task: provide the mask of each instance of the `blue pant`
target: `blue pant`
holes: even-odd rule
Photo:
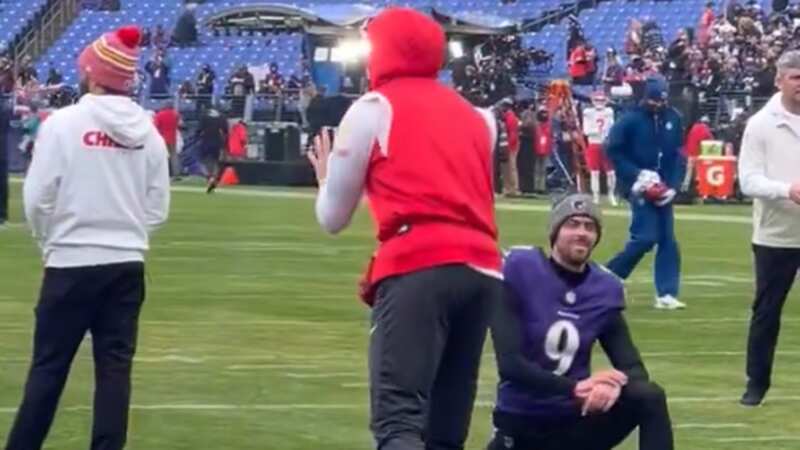
[[[655,259],[655,285],[658,296],[671,295],[677,297],[679,293],[680,277],[680,254],[674,231],[674,215],[672,205],[658,207],[638,196],[630,196],[631,213],[630,238],[624,249],[611,260],[607,265],[609,269],[620,277],[626,279],[633,271],[644,255],[657,245]]]

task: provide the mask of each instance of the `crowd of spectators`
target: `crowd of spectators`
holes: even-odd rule
[[[781,53],[800,44],[800,4],[767,15],[758,3],[752,1],[743,5],[733,0],[723,12],[709,2],[700,16],[696,27],[682,29],[668,42],[657,22],[651,19],[630,21],[623,49],[628,63],[623,67],[614,49],[609,49],[602,78],[591,81],[603,83],[607,88],[629,86],[635,95],[645,76],[654,73],[662,73],[674,85],[693,85],[705,94],[713,96],[725,91],[743,91],[758,97],[765,97],[774,93],[775,62]]]
[[[455,59],[451,64],[453,84],[460,93],[475,104],[484,106],[494,104],[504,98],[515,95],[518,81],[523,79],[533,70],[547,71],[552,68],[553,55],[542,49],[524,47],[518,34],[492,36],[485,42],[475,47],[474,51]]]

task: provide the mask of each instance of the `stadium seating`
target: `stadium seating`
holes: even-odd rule
[[[201,65],[205,63],[212,64],[217,72],[217,91],[223,88],[222,80],[226,80],[235,68],[244,64],[258,65],[276,62],[286,78],[294,73],[300,75],[301,37],[295,34],[276,37],[215,37],[207,30],[200,29],[200,36],[205,45],[197,48],[171,49],[168,56],[171,69],[172,88],[176,89],[181,82],[188,79],[194,79]],[[79,52],[101,32],[123,24],[133,23],[152,28],[161,23],[170,30],[180,14],[183,2],[179,0],[130,0],[124,2],[120,12],[83,11],[80,16],[45,54],[38,60],[38,69],[44,73],[51,64],[63,73],[66,83],[77,83],[77,71],[74,61]],[[396,4],[423,9],[434,7],[444,11],[464,14],[489,12],[498,17],[512,18],[535,17],[543,10],[557,7],[565,0],[523,0],[505,6],[498,0],[409,0],[398,2],[391,0],[381,0],[371,3],[380,6]],[[223,0],[206,2],[198,7],[197,14],[199,24],[210,15],[229,8],[242,5],[264,3],[256,0]],[[288,4],[304,7],[322,3],[353,3],[340,0],[334,1],[320,2],[296,1]],[[151,49],[143,55],[142,64],[149,60]]]
[[[55,67],[64,75],[65,83],[76,84],[78,78],[77,74],[76,59],[80,51],[101,33],[121,25],[131,23],[154,28],[158,22],[167,26],[173,25],[181,11],[182,0],[141,0],[123,2],[123,7],[119,12],[97,11],[82,11],[79,16],[54,44],[39,59],[37,68],[41,73],[45,73],[49,64]]]
[[[0,54],[8,48],[15,37],[23,31],[28,24],[36,15],[47,2],[47,0],[6,0],[0,2]]]
[[[655,19],[661,28],[665,39],[669,40],[673,38],[679,29],[686,27],[695,27],[699,21],[706,0],[645,1],[635,2],[624,0],[602,2],[595,8],[584,10],[578,17],[583,27],[585,36],[589,39],[602,55],[605,49],[611,47],[621,50],[628,26],[632,19]],[[549,25],[539,32],[528,36],[523,40],[526,44],[546,49],[556,55],[554,70],[555,74],[566,74],[566,45],[568,34],[568,26],[565,22],[557,25]]]
[[[519,0],[513,3],[504,4],[499,0],[403,0],[399,1],[391,0],[362,1],[344,0],[323,0],[319,1],[301,1],[279,2],[283,4],[289,4],[302,7],[318,4],[343,4],[364,3],[379,7],[391,5],[398,5],[416,8],[422,10],[434,8],[444,11],[466,13],[470,12],[496,15],[497,16],[516,19],[537,17],[544,10],[556,8],[563,3],[573,3],[568,0]],[[200,6],[200,13],[214,13],[232,7],[250,4],[264,4],[264,0],[221,0],[207,2]]]
[[[200,66],[206,62],[213,65],[217,73],[217,91],[237,66],[277,63],[285,77],[300,73],[301,35],[233,37],[216,37],[201,28],[199,37],[205,45],[195,48],[171,49],[168,56],[171,67],[172,88],[176,89],[182,81],[195,78]],[[38,68],[43,74],[51,63],[60,70],[69,84],[77,82],[75,62],[78,52],[101,32],[122,24],[133,23],[152,28],[160,24],[171,30],[181,12],[183,0],[127,0],[120,12],[84,11],[59,39],[38,61]],[[612,0],[600,2],[597,7],[583,11],[579,16],[586,34],[600,52],[609,47],[621,48],[630,18],[655,18],[663,30],[665,39],[670,40],[681,27],[696,26],[706,0],[640,1]],[[535,18],[543,11],[555,8],[568,0],[522,0],[505,5],[498,0],[379,0],[369,3],[378,6],[397,4],[423,9],[434,8],[460,14],[482,14],[514,19]],[[566,72],[566,40],[568,32],[566,23],[546,25],[541,31],[524,36],[524,43],[545,49],[555,54],[553,74],[560,75]],[[263,0],[210,0],[199,6],[197,14],[199,24],[211,14],[240,5],[263,3]],[[284,3],[302,7],[323,3],[350,4],[351,0],[323,0],[319,2],[296,1]],[[0,17],[7,21],[11,10],[18,11],[22,0],[2,4],[6,11]],[[142,65],[148,60],[152,49],[143,54]],[[40,3],[47,0],[35,0]]]
[[[596,48],[602,57],[609,46],[621,51],[628,25],[632,19],[647,20],[655,20],[661,29],[664,39],[668,42],[672,40],[680,29],[688,27],[696,28],[707,0],[682,0],[662,1],[648,0],[642,1],[613,0],[600,2],[596,8],[587,9],[581,12],[578,17],[583,27],[585,35]],[[559,24],[547,25],[539,32],[525,36],[523,43],[553,52],[555,56],[553,75],[562,75],[567,72],[566,47],[568,28],[566,21]],[[771,0],[759,0],[765,11],[769,11],[771,7]]]

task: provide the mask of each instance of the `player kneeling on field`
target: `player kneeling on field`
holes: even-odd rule
[[[639,426],[640,450],[673,450],[671,422],[663,389],[651,381],[631,337],[623,315],[624,293],[621,281],[603,267],[589,261],[593,249],[599,241],[602,232],[600,210],[589,195],[573,194],[556,203],[550,217],[550,256],[536,248],[515,248],[508,253],[503,269],[506,295],[493,320],[492,329],[500,380],[494,417],[495,433],[488,450],[608,450],[621,443],[632,430]],[[598,340],[615,368],[591,373],[591,350]]]

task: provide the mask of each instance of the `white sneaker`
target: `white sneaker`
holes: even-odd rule
[[[609,202],[613,207],[614,207],[618,206],[618,202],[615,196],[613,194],[608,196]]]
[[[600,205],[600,196],[598,195],[594,195],[593,197],[593,201],[596,205]]]
[[[686,308],[686,304],[680,301],[671,295],[666,295],[656,298],[655,307],[657,309],[662,309],[671,310],[682,309]]]

